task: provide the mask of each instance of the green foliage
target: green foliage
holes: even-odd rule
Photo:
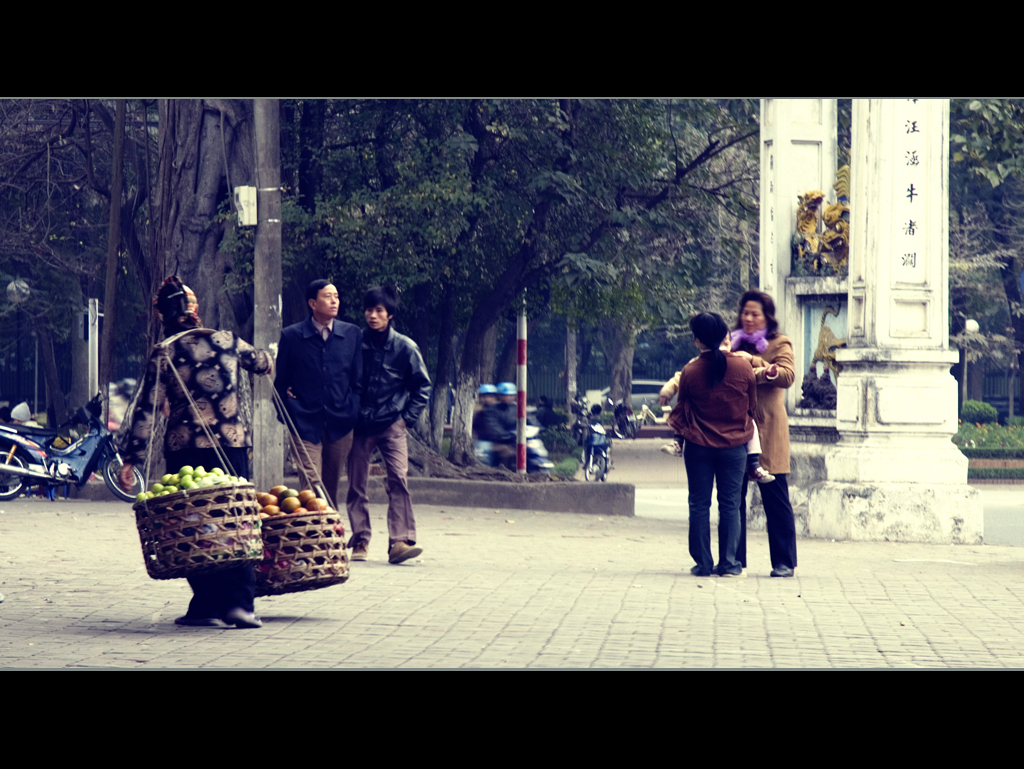
[[[552,470],[552,474],[557,477],[570,478],[575,476],[579,469],[580,465],[578,459],[570,456],[555,464]]]
[[[1005,480],[1024,479],[1024,467],[1020,468],[986,468],[968,467],[968,480]]]
[[[1008,417],[1005,421],[1005,426],[1014,427],[1024,427],[1024,416],[1014,416],[1012,417]]]
[[[975,448],[960,447],[961,452],[970,459],[996,459],[1005,460],[1024,459],[1024,447]]]
[[[968,163],[973,174],[986,180],[991,187],[997,187],[1010,177],[1024,175],[1024,99],[951,99],[951,160],[955,163]]]
[[[569,430],[565,426],[548,428],[541,431],[538,436],[543,443],[549,454],[559,456],[565,456],[571,453],[572,449],[577,447],[576,442],[573,438]]]
[[[998,422],[998,413],[997,409],[989,404],[980,401],[968,400],[963,403],[961,413],[961,417],[962,422],[983,425],[991,423]]]
[[[572,423],[572,415],[564,410],[560,409],[553,409],[552,414],[561,420],[559,425],[567,428]]]
[[[977,424],[964,421],[952,439],[953,443],[963,450],[968,449],[1024,449],[1024,427],[1011,426],[1007,427],[992,423]]]

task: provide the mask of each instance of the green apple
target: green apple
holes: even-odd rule
[[[163,483],[156,483],[151,487],[151,491],[153,491],[156,495],[164,491],[165,487]]]
[[[187,465],[182,467],[179,471],[179,475],[192,475],[194,472],[194,467]]]

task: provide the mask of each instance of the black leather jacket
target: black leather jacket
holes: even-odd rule
[[[431,383],[418,346],[409,338],[396,332],[389,326],[387,336],[382,345],[373,344],[373,331],[364,328],[362,340],[363,380],[360,414],[356,434],[372,435],[381,433],[402,417],[410,428],[415,424],[429,400]]]

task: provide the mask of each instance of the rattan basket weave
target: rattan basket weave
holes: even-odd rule
[[[253,485],[235,483],[179,492],[138,502],[133,506],[148,575],[155,579],[174,579],[248,563],[258,564],[262,557],[263,547],[259,509]]]
[[[284,594],[327,587],[345,582],[349,576],[349,561],[345,543],[344,519],[336,512],[322,512],[303,515],[280,515],[262,520],[263,561],[256,569],[256,597]]]

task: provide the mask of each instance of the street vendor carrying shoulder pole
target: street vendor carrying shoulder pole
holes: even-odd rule
[[[214,435],[236,475],[249,476],[248,453],[252,441],[239,417],[238,366],[257,375],[269,375],[274,367],[270,353],[252,347],[228,330],[184,335],[173,342],[170,359],[188,390],[209,431]],[[169,472],[186,465],[212,468],[221,464],[177,377],[167,367],[159,367],[160,352],[154,348],[137,406],[131,418],[131,429],[120,481],[123,488],[132,488],[132,465],[145,463],[158,407],[167,418],[164,453]],[[257,628],[263,625],[254,613],[255,574],[251,564],[187,578],[194,594],[186,615],[175,620],[175,624],[187,626]],[[196,297],[175,275],[164,280],[153,303],[161,319],[165,338],[193,329],[202,329]]]

